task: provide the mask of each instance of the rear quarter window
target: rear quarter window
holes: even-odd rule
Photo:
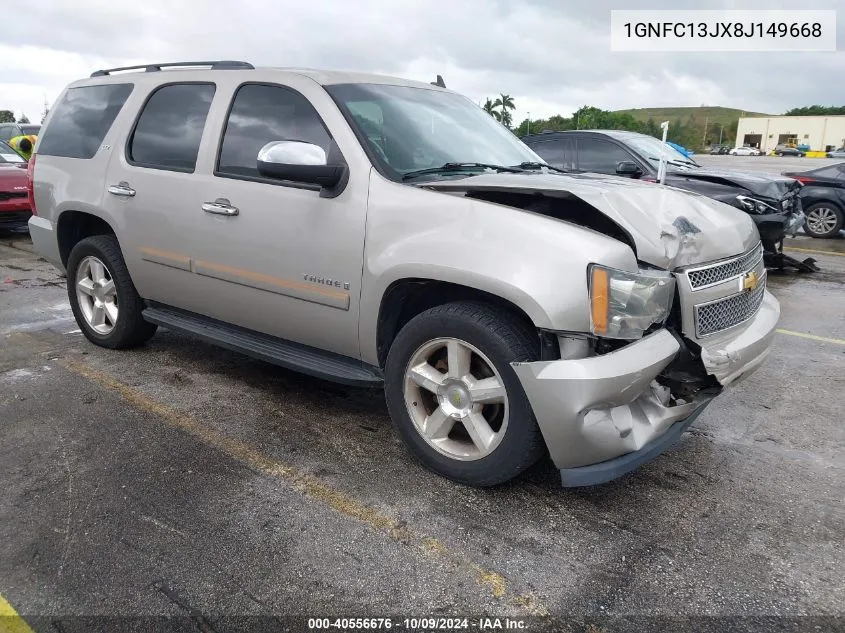
[[[51,113],[50,122],[42,133],[38,154],[72,158],[89,159],[94,156],[133,89],[133,84],[123,83],[79,87],[69,89]]]

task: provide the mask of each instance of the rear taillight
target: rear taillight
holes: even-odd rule
[[[36,154],[32,154],[28,162],[27,169],[27,180],[26,178],[27,194],[28,200],[32,214],[37,216],[34,193],[34,171],[36,159]]]
[[[807,184],[812,182],[814,181],[812,178],[800,176],[795,176],[794,178],[803,184]]]

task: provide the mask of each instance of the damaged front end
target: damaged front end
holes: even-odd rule
[[[527,394],[554,463],[560,469],[563,485],[569,487],[599,484],[617,478],[664,452],[689,427],[707,406],[726,387],[740,381],[757,369],[768,355],[779,317],[779,303],[765,288],[766,276],[761,243],[739,256],[674,270],[676,293],[670,316],[632,341],[593,336],[556,333],[560,359],[513,364],[514,369]],[[689,227],[677,227],[681,236],[690,234]]]

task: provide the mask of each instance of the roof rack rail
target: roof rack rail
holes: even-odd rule
[[[176,67],[208,66],[213,70],[251,70],[255,67],[248,62],[227,60],[215,61],[179,62],[173,62],[122,67],[98,70],[92,73],[90,77],[108,76],[112,73],[121,71],[138,70],[142,69],[146,72],[154,72],[159,71],[163,68]]]

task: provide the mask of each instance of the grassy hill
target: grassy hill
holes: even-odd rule
[[[629,114],[640,121],[647,121],[650,117],[657,123],[667,120],[673,122],[680,118],[685,124],[690,116],[701,123],[702,129],[706,118],[709,125],[713,124],[729,126],[737,122],[740,117],[755,116],[771,116],[767,114],[715,106],[704,106],[700,107],[676,107],[654,108],[643,108],[620,110],[616,112]]]
[[[642,108],[621,110],[615,111],[621,114],[629,114],[639,121],[645,122],[650,118],[657,124],[663,121],[670,121],[670,136],[674,125],[680,120],[684,126],[688,126],[695,131],[687,137],[688,147],[702,147],[706,123],[708,141],[716,143],[719,139],[720,126],[724,126],[722,136],[722,142],[726,144],[732,144],[735,140],[738,121],[740,117],[757,116],[771,116],[766,114],[730,108],[714,106],[702,106],[700,107],[682,107]]]

